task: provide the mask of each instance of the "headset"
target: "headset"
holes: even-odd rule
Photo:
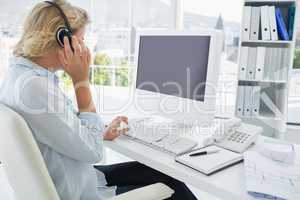
[[[66,15],[65,14],[62,9],[59,5],[53,2],[49,1],[45,1],[45,3],[47,3],[56,8],[62,18],[63,18],[65,26],[59,27],[56,32],[56,40],[60,47],[64,48],[64,37],[67,37],[70,44],[71,49],[74,53],[74,49],[72,45],[72,40],[73,32],[69,22]]]

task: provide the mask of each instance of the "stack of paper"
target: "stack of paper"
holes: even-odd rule
[[[277,162],[260,154],[256,152],[247,152],[244,156],[245,165],[246,181],[246,188],[250,199],[262,199],[291,200],[300,200],[300,164],[298,159],[295,163],[290,165],[285,163]]]

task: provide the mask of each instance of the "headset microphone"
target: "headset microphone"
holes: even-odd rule
[[[65,14],[62,9],[59,5],[53,2],[49,1],[45,1],[45,3],[47,3],[51,5],[57,9],[60,15],[63,19],[64,21],[64,25],[66,26],[59,27],[56,32],[56,40],[61,47],[64,48],[64,37],[67,37],[72,51],[74,52],[74,49],[72,45],[72,38],[73,34],[72,29],[66,15]]]

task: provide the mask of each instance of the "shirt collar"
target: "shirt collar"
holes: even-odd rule
[[[28,59],[27,59],[23,57],[15,57],[11,58],[11,60],[12,65],[10,66],[17,66],[26,68],[33,71],[39,76],[47,77],[50,79],[54,80],[55,84],[59,84],[59,79],[57,75],[55,73],[48,70],[33,62]]]

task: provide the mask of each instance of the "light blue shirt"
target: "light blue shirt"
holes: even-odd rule
[[[0,101],[10,107],[23,116],[30,128],[37,142],[42,154],[50,175],[62,200],[98,200],[107,199],[115,195],[115,187],[106,187],[106,181],[103,173],[97,171],[93,168],[93,164],[101,161],[103,154],[103,136],[104,126],[100,117],[94,113],[78,113],[74,107],[71,100],[67,98],[59,87],[59,78],[53,73],[24,58],[19,57],[11,60],[10,67],[3,81],[0,91]]]

